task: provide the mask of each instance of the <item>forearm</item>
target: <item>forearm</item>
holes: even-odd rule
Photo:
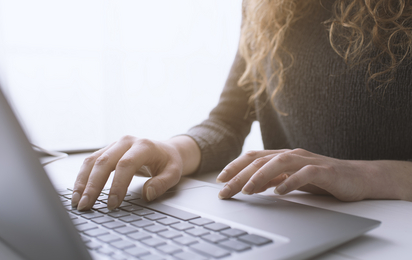
[[[201,153],[200,149],[195,141],[189,136],[182,135],[178,136],[172,138],[167,141],[167,143],[175,147],[179,154],[182,160],[183,166],[182,175],[188,175],[194,173],[198,168],[200,164],[201,158]]]
[[[371,162],[370,166],[365,171],[365,175],[367,179],[368,187],[365,199],[398,199],[412,201],[412,162],[404,161],[380,160]]]

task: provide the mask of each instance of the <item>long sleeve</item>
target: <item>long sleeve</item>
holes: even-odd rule
[[[208,119],[204,121],[200,124],[190,129],[187,134],[195,140],[201,149],[201,163],[197,173],[201,173],[219,170],[235,158],[241,153],[243,144],[246,137],[250,131],[251,125],[254,120],[248,113],[248,94],[243,88],[239,87],[237,83],[245,68],[245,62],[238,53],[236,56],[229,75],[217,106],[211,112]]]

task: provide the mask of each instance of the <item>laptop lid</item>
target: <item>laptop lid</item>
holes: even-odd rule
[[[91,259],[77,231],[72,224],[53,187],[30,144],[1,89],[0,90],[0,208],[0,243],[7,246],[23,259]]]

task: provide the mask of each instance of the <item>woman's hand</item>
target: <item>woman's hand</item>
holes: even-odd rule
[[[343,201],[356,201],[368,198],[405,199],[401,183],[411,183],[411,163],[399,161],[363,161],[341,160],[315,154],[302,149],[293,150],[275,150],[253,151],[247,153],[228,164],[217,178],[217,182],[228,182],[218,195],[222,199],[229,198],[241,191],[246,194],[250,194],[262,192],[271,187],[277,186],[275,192],[279,194],[285,194],[297,189],[318,194],[330,194]]]
[[[108,208],[113,209],[119,206],[122,202],[126,194],[127,189],[134,175],[144,166],[148,168],[152,178],[146,182],[143,188],[143,197],[150,202],[178,183],[184,170],[189,171],[194,171],[183,166],[184,147],[199,149],[193,145],[194,141],[186,136],[178,137],[169,142],[161,142],[145,139],[141,139],[131,136],[125,136],[118,141],[94,153],[85,160],[79,172],[74,186],[72,198],[72,205],[77,207],[80,210],[86,210],[91,208],[98,197],[113,169],[115,173],[109,195],[108,202]]]

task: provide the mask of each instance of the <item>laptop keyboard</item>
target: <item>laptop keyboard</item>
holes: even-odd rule
[[[224,258],[252,250],[273,243],[271,239],[258,235],[249,233],[240,229],[232,228],[228,225],[162,204],[148,205],[136,194],[127,194],[123,202],[118,209],[111,211],[107,209],[108,190],[103,190],[92,210],[81,212],[71,206],[71,190],[60,191],[60,197],[73,223],[79,232],[89,251],[107,256],[113,259],[139,259],[146,260],[175,259],[188,260]]]

